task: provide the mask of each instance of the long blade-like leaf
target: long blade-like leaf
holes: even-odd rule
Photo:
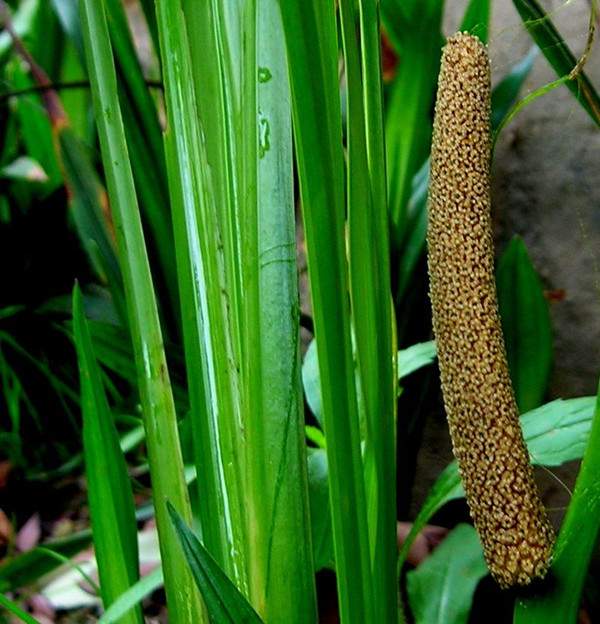
[[[76,285],[73,296],[73,315],[75,339],[79,363],[83,414],[83,438],[90,512],[103,601],[105,608],[111,604],[138,579],[138,558],[135,511],[133,497],[127,473],[124,457],[119,445],[119,440],[102,384],[99,368],[93,352],[90,334],[84,315],[81,292]],[[126,613],[120,621],[126,623],[142,623],[142,612],[138,607]]]
[[[174,406],[155,298],[125,138],[117,91],[117,84],[103,3],[92,0],[81,0],[81,12],[87,60],[96,117],[112,209],[117,229],[120,256],[136,362],[154,495],[154,499],[170,618],[174,623],[203,622],[204,615],[198,595],[189,571],[177,555],[177,538],[167,514],[166,501],[168,496],[184,516],[189,519],[191,513],[185,481]]]
[[[348,280],[345,255],[344,216],[344,174],[340,102],[338,85],[336,24],[333,3],[319,1],[279,0],[284,26],[292,92],[294,131],[307,246],[309,272],[315,324],[330,477],[330,492],[341,619],[343,623],[373,621],[372,589],[362,460],[360,456],[357,405],[349,321]]]

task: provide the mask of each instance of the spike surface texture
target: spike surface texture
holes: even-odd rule
[[[428,256],[433,317],[445,407],[454,449],[472,517],[482,543],[486,560],[492,575],[501,586],[526,585],[547,573],[552,553],[554,533],[538,494],[519,422],[518,411],[510,379],[496,296],[489,182],[490,154],[490,70],[487,49],[476,37],[459,33],[448,40],[443,52],[435,114],[429,195]]]

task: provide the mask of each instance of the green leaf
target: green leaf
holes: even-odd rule
[[[360,446],[360,438],[348,298],[349,286],[346,262],[344,164],[338,72],[338,43],[334,4],[317,0],[279,0],[284,25],[292,95],[295,143],[301,196],[321,383],[322,410],[325,429],[330,478],[331,508],[335,545],[337,578],[341,620],[345,623],[371,621],[374,610],[364,477]]]
[[[39,621],[20,608],[16,603],[9,599],[4,595],[0,593],[0,606],[4,607],[7,610],[20,620],[26,624],[40,624]]]
[[[170,620],[175,624],[205,621],[200,599],[188,569],[177,555],[177,539],[166,509],[167,498],[171,499],[187,520],[192,517],[185,479],[177,426],[177,420],[159,320],[157,306],[143,234],[117,91],[117,83],[103,2],[81,0],[80,4],[87,63],[104,167],[107,178],[111,206],[116,228],[137,370],[148,452],[150,469]]]
[[[308,477],[310,500],[311,531],[314,559],[314,566],[315,572],[324,568],[334,569],[334,551],[329,498],[328,472],[327,455],[324,449],[308,449]]]
[[[142,577],[116,600],[111,605],[98,620],[98,624],[116,624],[124,614],[137,605],[145,598],[163,585],[164,580],[162,568],[158,567],[146,576]]]
[[[478,37],[483,43],[487,43],[488,39],[490,16],[490,0],[470,0],[458,31],[464,32],[466,31]]]
[[[521,421],[525,441],[529,451],[532,463],[536,465],[557,466],[565,462],[580,458],[586,447],[593,415],[595,397],[584,397],[566,400],[558,399],[523,415]],[[454,460],[442,472],[432,487],[416,518],[410,531],[400,550],[398,560],[400,568],[403,566],[411,546],[418,534],[441,507],[451,500],[463,497],[464,493],[460,480],[457,464]]]
[[[576,621],[583,587],[600,528],[600,483],[598,476],[600,469],[600,387],[596,398],[591,428],[573,494],[556,543],[554,556],[550,573],[552,581],[551,590],[537,592],[532,596],[520,598],[516,602],[514,620],[515,624],[534,624],[540,622],[551,624],[559,624]]]
[[[436,622],[447,624],[467,624],[474,593],[478,583],[488,572],[477,533],[471,525],[459,524],[447,536],[428,558],[414,570],[407,573],[407,592],[416,624],[430,624]]]
[[[198,588],[202,594],[207,610],[212,621],[216,624],[258,624],[263,622],[252,607],[237,588],[225,574],[189,528],[185,524],[180,516],[170,503],[167,503],[169,514],[180,541],[181,547]]]
[[[399,250],[407,231],[407,205],[411,195],[413,177],[421,167],[429,154],[432,128],[431,108],[433,104],[441,53],[440,30],[444,3],[439,0],[427,0],[421,3],[418,17],[405,36],[402,57],[391,91],[386,118],[387,163],[392,246]]]
[[[559,33],[548,15],[536,0],[512,0],[531,36],[559,77],[567,77],[575,67],[578,61]],[[585,72],[580,72],[574,80],[568,80],[564,83],[596,124],[600,127],[600,97]]]
[[[553,359],[553,345],[550,315],[540,279],[529,257],[523,240],[515,236],[508,245],[500,259],[496,274],[499,309],[511,376],[517,402],[520,412],[528,412],[541,404],[546,391]]]
[[[397,358],[398,377],[401,379],[409,375],[417,370],[430,364],[435,360],[437,353],[435,341],[432,340],[427,342],[419,343],[405,349],[398,351]]]
[[[83,440],[88,488],[88,495],[95,550],[99,573],[103,603],[107,607],[111,604],[138,579],[138,556],[136,523],[133,497],[123,454],[120,448],[119,440],[101,380],[99,367],[94,356],[90,335],[84,315],[81,292],[76,285],[73,295],[73,314],[75,337],[80,373],[83,419]],[[121,621],[125,623],[142,623],[141,611],[139,607],[123,616]]]

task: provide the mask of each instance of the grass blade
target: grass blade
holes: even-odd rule
[[[183,470],[174,403],[168,373],[156,303],[129,161],[116,85],[116,78],[103,3],[92,0],[82,0],[80,4],[89,75],[91,79],[93,100],[111,202],[116,225],[136,361],[150,467],[170,618],[173,623],[204,622],[204,616],[196,589],[188,569],[177,555],[177,538],[167,514],[166,501],[168,496],[187,520],[191,514]]]
[[[98,624],[115,624],[124,614],[137,605],[145,598],[163,585],[164,580],[162,568],[158,567],[150,573],[139,580],[126,591],[116,600],[111,605],[98,620]]]
[[[535,42],[557,74],[561,78],[566,78],[578,66],[578,61],[564,41],[548,15],[536,0],[512,0],[524,24]],[[600,126],[600,97],[585,72],[581,71],[571,80],[567,78],[564,83],[597,125]],[[594,17],[593,4],[592,6],[592,21]]]
[[[531,624],[542,621],[551,624],[559,624],[576,621],[583,587],[600,528],[600,483],[598,479],[600,467],[600,385],[599,387],[590,434],[571,500],[556,543],[554,559],[550,572],[553,582],[550,590],[527,598],[518,599],[515,606],[514,624]]]
[[[337,42],[334,5],[319,1],[279,0],[285,31],[292,92],[294,131],[307,246],[309,271],[314,314],[330,477],[330,491],[341,621],[345,623],[372,621],[373,609],[363,470],[360,449],[357,406],[347,297],[348,287],[344,233],[344,175],[340,102],[337,71]]]
[[[40,624],[39,621],[23,610],[14,602],[6,597],[4,594],[0,594],[0,606],[4,607],[8,611],[20,620],[26,624]]]
[[[192,571],[196,583],[203,596],[211,620],[216,624],[261,624],[261,619],[237,588],[225,574],[184,522],[181,517],[169,503],[168,509],[186,559]]]
[[[359,2],[361,35],[359,48],[355,27],[357,19],[352,3],[345,0],[340,3],[347,89],[347,143],[348,155],[347,202],[352,315],[367,429],[365,452],[365,466],[375,614],[377,621],[393,622],[397,615],[396,579],[395,572],[396,526],[395,381],[393,371],[393,357],[387,199],[381,77],[381,64],[377,7],[372,0]]]
[[[136,525],[134,503],[124,458],[102,383],[99,368],[93,352],[90,334],[84,315],[81,291],[76,285],[73,295],[73,314],[75,341],[79,361],[83,418],[83,438],[89,501],[96,557],[98,564],[103,604],[106,608],[112,603],[138,579],[138,559]],[[142,615],[139,607],[123,616],[121,621],[125,623],[142,623]]]

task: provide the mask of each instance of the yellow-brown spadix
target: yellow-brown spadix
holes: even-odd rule
[[[501,586],[525,585],[545,575],[551,559],[554,534],[538,494],[519,422],[519,417],[509,374],[496,297],[489,183],[490,151],[490,73],[487,49],[476,37],[458,33],[448,40],[443,52],[435,114],[431,167],[428,234],[430,293],[444,400],[454,449],[472,517],[482,543],[487,564],[493,576]]]

